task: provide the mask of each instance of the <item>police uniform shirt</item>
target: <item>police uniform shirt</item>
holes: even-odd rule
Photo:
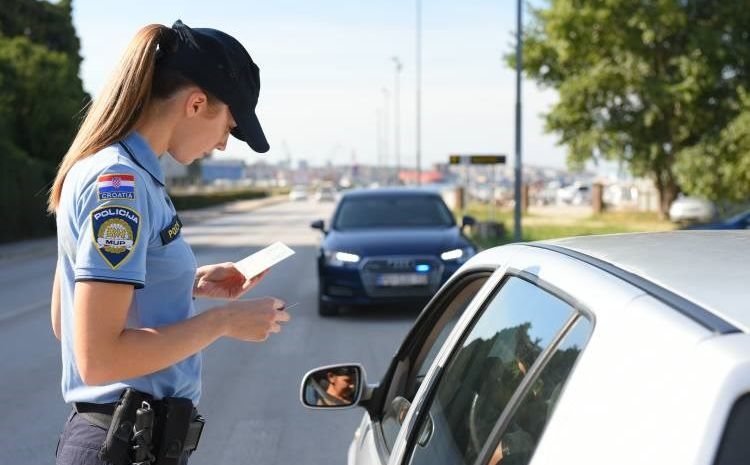
[[[133,285],[135,289],[128,313],[126,326],[130,328],[157,327],[177,323],[195,315],[192,294],[196,265],[193,252],[180,233],[181,225],[164,186],[164,176],[156,156],[142,137],[134,131],[122,141],[77,162],[66,176],[57,215],[61,302],[62,392],[66,402],[89,402],[104,403],[117,401],[124,387],[132,387],[160,398],[170,396],[190,398],[197,405],[200,394],[201,357],[199,353],[155,373],[110,384],[89,386],[82,381],[76,365],[73,348],[73,298],[75,283],[82,281],[99,281]],[[94,310],[106,318],[110,308],[106,301]]]

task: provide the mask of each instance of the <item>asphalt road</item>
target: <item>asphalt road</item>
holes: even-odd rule
[[[237,260],[277,240],[283,241],[296,251],[296,255],[277,266],[247,297],[271,295],[300,305],[291,310],[293,320],[264,343],[243,343],[226,339],[218,341],[204,352],[203,395],[199,409],[208,420],[200,448],[189,462],[194,465],[247,464],[282,464],[297,463],[333,465],[346,463],[346,449],[363,410],[312,411],[300,406],[298,384],[306,371],[320,365],[343,362],[361,362],[366,369],[369,382],[378,382],[387,367],[391,357],[416,316],[416,311],[377,309],[353,311],[332,319],[317,316],[315,255],[320,233],[309,228],[311,220],[330,217],[333,205],[308,202],[278,204],[250,212],[236,211],[187,225],[182,231],[195,250],[199,264]],[[49,328],[49,296],[55,259],[54,241],[39,241],[16,255],[0,253],[0,437],[0,463],[54,464],[54,449],[69,407],[63,403],[60,392],[60,348]],[[219,302],[199,300],[199,308],[206,309]]]

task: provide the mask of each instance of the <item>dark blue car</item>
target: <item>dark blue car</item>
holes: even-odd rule
[[[462,232],[463,226],[475,223],[471,217],[464,217],[462,226],[457,225],[452,214],[438,193],[417,189],[389,188],[383,189],[355,190],[344,194],[336,208],[329,229],[321,219],[310,226],[325,233],[318,255],[319,287],[319,314],[324,315],[336,315],[341,306],[401,303],[424,304],[454,272],[469,258],[476,253],[476,247]]]
[[[727,230],[750,229],[750,209],[734,216],[726,220],[714,223],[704,224],[698,224],[692,225],[684,229],[697,230]]]

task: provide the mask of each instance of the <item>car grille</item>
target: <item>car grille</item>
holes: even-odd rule
[[[435,257],[413,256],[393,256],[391,257],[369,257],[364,259],[361,268],[361,277],[366,293],[371,297],[428,297],[432,295],[439,289],[442,280],[443,268],[442,262]],[[393,278],[397,275],[417,275],[427,275],[427,284],[412,285],[386,286],[379,282],[386,278]],[[417,272],[417,266],[429,266],[429,272]]]

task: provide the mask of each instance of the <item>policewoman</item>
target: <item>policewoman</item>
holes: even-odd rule
[[[196,267],[195,256],[180,232],[181,223],[165,189],[159,157],[168,151],[181,164],[188,164],[215,149],[224,150],[230,133],[260,153],[269,148],[255,112],[260,87],[259,70],[244,47],[235,38],[215,29],[192,29],[178,21],[171,28],[153,24],[140,30],[125,51],[118,68],[99,98],[94,101],[60,166],[50,194],[49,209],[56,214],[59,258],[53,288],[51,315],[53,330],[62,343],[62,397],[73,407],[56,450],[56,464],[184,464],[196,446],[204,423],[196,409],[201,393],[201,350],[222,337],[258,342],[281,330],[280,323],[290,320],[282,301],[274,298],[235,300],[254,286],[259,278],[247,279],[230,263]],[[225,303],[197,315],[193,302],[196,297],[227,299]]]

